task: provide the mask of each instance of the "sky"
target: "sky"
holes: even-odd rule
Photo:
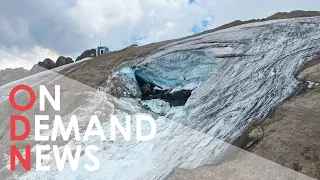
[[[37,62],[42,61],[46,58],[50,58],[55,61],[60,55],[72,57],[74,59],[85,50],[97,47],[100,41],[111,50],[118,50],[134,44],[142,45],[160,41],[182,37],[208,30],[235,20],[245,20],[263,18],[271,15],[277,12],[288,12],[294,10],[320,10],[320,0],[0,0],[1,4],[0,9],[0,69],[22,67],[29,69]]]

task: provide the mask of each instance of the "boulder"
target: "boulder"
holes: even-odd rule
[[[48,69],[52,69],[56,67],[56,65],[54,61],[48,58],[46,58],[42,63],[41,61],[39,62],[37,63],[39,64],[35,64],[31,69],[29,73],[29,75],[35,74],[46,70]]]
[[[56,66],[55,62],[49,58],[46,58],[43,62],[39,62],[38,65],[46,69],[50,69],[48,70],[55,68]]]
[[[258,141],[262,139],[263,139],[264,133],[263,128],[260,126],[256,126],[250,131],[252,132],[248,133],[248,137],[249,139],[254,141]]]
[[[85,50],[81,55],[77,57],[76,61],[81,60],[85,58],[91,57],[95,57],[96,55],[96,49],[91,49],[89,50]]]
[[[56,63],[56,67],[62,66],[68,64],[75,62],[71,59],[73,58],[61,56],[57,59]]]

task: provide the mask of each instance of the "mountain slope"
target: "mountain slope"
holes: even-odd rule
[[[320,179],[320,166],[319,162],[320,153],[319,148],[320,124],[319,120],[320,112],[320,96],[319,75],[320,61],[316,59],[303,66],[303,71],[299,74],[298,78],[306,84],[305,88],[300,94],[285,101],[280,105],[261,123],[257,123],[244,134],[245,139],[243,148],[248,150],[248,153],[241,152],[241,150],[235,150],[238,152],[250,155],[251,161],[246,160],[237,159],[218,166],[205,166],[190,170],[176,168],[171,174],[169,179],[179,180],[184,179],[196,180],[197,179],[218,179],[222,176],[234,177],[233,179],[251,179],[257,171],[261,171],[270,170],[271,168],[260,169],[259,165],[254,164],[254,162],[264,163],[266,160],[261,159],[265,158],[279,164],[317,179]],[[249,152],[256,154],[263,158],[259,159],[250,154]],[[283,167],[279,166],[278,169],[285,171]],[[274,176],[275,179],[284,179],[280,177]],[[308,179],[307,176],[301,179]],[[268,176],[272,176],[271,172]],[[260,176],[260,179],[265,178]],[[250,165],[252,169],[250,170]]]
[[[106,162],[114,162],[102,167],[100,171],[93,174],[81,172],[76,173],[67,171],[47,176],[39,172],[29,172],[26,177],[38,177],[42,176],[60,178],[68,176],[74,178],[92,176],[96,179],[126,179],[130,178],[151,179],[163,179],[171,172],[174,167],[189,168],[195,168],[207,164],[215,164],[222,152],[235,140],[254,123],[263,120],[272,109],[301,89],[304,84],[296,79],[295,75],[306,62],[320,56],[320,18],[315,17],[311,18],[300,18],[261,22],[243,25],[219,31],[185,39],[165,45],[149,53],[147,48],[145,49],[146,55],[132,60],[127,54],[144,53],[133,47],[121,51],[127,52],[107,62],[95,61],[89,61],[79,64],[83,65],[81,69],[64,69],[70,73],[79,71],[83,72],[94,63],[119,65],[109,70],[105,69],[101,66],[95,66],[98,72],[104,70],[103,76],[107,79],[118,76],[120,84],[124,84],[125,96],[142,88],[137,78],[143,79],[145,84],[156,85],[158,89],[165,90],[169,92],[179,92],[183,89],[191,88],[192,92],[185,105],[177,108],[173,108],[156,121],[160,128],[155,141],[147,143],[136,143],[132,146],[123,146],[126,142],[120,141],[115,144],[105,144],[112,147],[105,149],[97,154]],[[110,82],[101,78],[95,86],[104,83],[105,92],[109,95]],[[122,149],[113,155],[120,158],[115,160],[107,155],[113,154],[114,147]],[[185,68],[180,67],[183,61],[189,69],[184,73]],[[174,78],[167,73],[180,74],[179,77]],[[115,53],[98,58],[112,57]],[[134,163],[127,165],[134,158]],[[137,99],[127,98],[135,102]],[[201,73],[208,70],[210,73]],[[86,157],[82,161],[87,162]],[[136,103],[131,104],[136,107]],[[128,168],[119,168],[124,166]],[[89,114],[94,111],[90,110]]]
[[[23,68],[14,68],[16,69],[6,68],[8,69],[0,70],[0,78],[1,76],[0,82],[0,86],[25,77],[28,75],[28,70],[27,70]]]
[[[71,64],[66,67],[60,67],[59,72],[65,76],[60,76],[51,71],[45,72],[21,80],[21,82],[32,84],[36,87],[41,84],[46,84],[51,87],[55,84],[60,84],[63,89],[62,96],[64,107],[61,113],[64,120],[68,120],[70,113],[79,115],[81,120],[81,128],[87,122],[90,114],[97,114],[103,123],[103,129],[110,129],[108,116],[113,113],[120,115],[133,114],[139,112],[145,112],[151,114],[156,120],[158,130],[155,139],[145,142],[132,141],[128,142],[121,138],[116,141],[100,141],[97,137],[80,143],[85,146],[96,143],[101,148],[96,154],[101,161],[101,168],[95,172],[89,172],[81,170],[74,172],[68,168],[60,172],[55,169],[49,173],[32,170],[26,173],[22,171],[14,172],[6,171],[6,161],[2,161],[0,173],[4,177],[10,178],[23,175],[20,179],[79,179],[165,179],[176,167],[190,169],[209,164],[218,164],[224,162],[224,152],[235,140],[254,124],[262,122],[267,115],[284,101],[299,92],[306,85],[295,77],[305,63],[320,57],[320,17],[305,17],[252,23],[182,39],[152,44],[140,47],[133,46],[117,52],[113,52],[85,61],[80,61],[76,64]],[[8,102],[4,101],[0,105],[1,115],[0,144],[8,145],[7,118]],[[72,139],[68,142],[57,141],[60,145],[69,144],[74,148],[79,142]],[[176,101],[186,97],[185,102],[176,107],[171,104],[171,98]],[[10,84],[0,88],[1,95],[6,93],[15,84]],[[82,156],[80,160],[81,166],[89,161],[87,157]],[[54,76],[54,80],[43,78],[45,74]],[[111,87],[116,87],[119,97],[114,97],[114,91]],[[0,154],[7,160],[7,153],[5,149]],[[33,110],[25,115],[33,116],[37,111]],[[46,161],[46,165],[54,165],[54,161]],[[35,144],[44,142],[34,142],[31,138],[28,142]],[[149,99],[143,99],[143,93],[148,95]],[[191,93],[184,97],[186,91]],[[50,115],[57,113],[51,110]],[[73,81],[67,77],[77,80]]]
[[[308,88],[297,96],[285,102],[261,124],[258,126],[262,127],[264,134],[261,141],[249,149],[251,152],[303,173],[315,178],[320,179],[320,160],[319,162],[320,152],[319,148],[320,146],[320,118],[319,120],[320,110],[320,61],[316,60],[318,64],[312,66],[301,72],[298,78],[302,80],[308,84]]]
[[[287,13],[277,13],[266,18],[262,19],[243,21],[238,20],[221,26],[214,29],[205,31],[199,34],[177,39],[160,42],[150,44],[141,46],[130,46],[122,50],[110,52],[98,57],[94,57],[91,61],[87,62],[85,67],[82,67],[82,71],[75,69],[71,72],[66,73],[67,70],[60,72],[60,73],[80,82],[96,88],[102,85],[107,79],[106,73],[102,73],[102,71],[109,70],[125,61],[137,58],[138,57],[142,57],[162,46],[169,44],[169,43],[179,41],[187,38],[194,37],[204,34],[210,33],[244,24],[272,20],[292,18],[320,16],[320,11],[302,11],[298,10]],[[91,79],[86,79],[86,77],[91,77],[94,76],[94,81]]]

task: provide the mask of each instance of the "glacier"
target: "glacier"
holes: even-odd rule
[[[300,90],[304,84],[296,79],[295,75],[306,62],[320,56],[320,17],[315,17],[267,21],[242,25],[177,41],[159,48],[144,57],[128,61],[115,68],[112,77],[120,77],[122,83],[126,90],[125,94],[131,95],[117,98],[109,94],[109,88],[105,87],[89,93],[87,104],[77,107],[72,113],[82,115],[83,119],[99,109],[99,113],[104,113],[102,106],[107,106],[108,111],[120,116],[130,113],[148,113],[157,118],[157,134],[155,139],[146,142],[126,141],[121,138],[114,142],[101,142],[96,139],[91,139],[87,142],[81,142],[85,145],[96,144],[102,149],[95,154],[101,161],[101,168],[95,172],[88,172],[82,169],[72,173],[69,167],[63,171],[37,172],[33,170],[23,175],[20,179],[127,179],[165,179],[175,167],[191,169],[208,164],[218,164],[223,162],[223,152],[248,128],[253,124],[263,120],[273,108]],[[137,81],[136,76],[160,89],[165,89],[173,92],[183,90],[192,90],[184,106],[172,107],[165,102],[158,100],[141,100],[141,89]],[[79,168],[89,161],[85,158],[81,157]],[[151,108],[147,109],[140,108],[141,103]],[[67,144],[75,146],[78,142],[71,141]],[[108,131],[108,123],[104,123],[103,128]],[[46,164],[55,164],[50,161]],[[148,132],[147,126],[144,130]]]
[[[180,87],[180,89],[186,89],[187,86],[193,85],[194,88],[201,83],[209,74],[214,68],[214,58],[213,54],[202,51],[183,51],[177,52],[169,53],[160,57],[156,58],[150,62],[147,60],[140,63],[135,67],[135,71],[136,75],[148,82],[152,83],[158,87],[165,89],[175,88]],[[166,71],[168,73],[163,73]]]

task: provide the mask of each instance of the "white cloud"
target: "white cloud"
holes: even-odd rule
[[[207,19],[212,16],[213,12],[208,9],[212,9],[214,5],[213,1],[208,1],[206,6],[200,6],[196,3],[190,5],[187,0],[166,1],[156,0],[154,1],[148,0],[143,2],[144,9],[148,12],[149,16],[144,17],[143,22],[140,26],[144,27],[144,31],[139,32],[139,28],[135,29],[137,34],[141,33],[140,37],[144,37],[144,39],[138,41],[139,44],[146,44],[159,41],[177,38],[185,36],[192,34],[191,29],[196,25],[200,24],[203,20]],[[214,21],[210,21],[211,24]]]
[[[66,15],[67,17],[71,18],[70,20],[76,23],[82,29],[77,29],[88,36],[93,36],[100,35],[110,30],[110,29],[120,27],[126,25],[126,26],[130,23],[128,22],[135,23],[142,18],[142,11],[139,0],[122,1],[124,0],[107,0],[109,1],[101,0],[96,0],[92,1],[84,0],[78,0],[74,6],[67,10]]]
[[[86,49],[93,48],[97,46],[101,40],[103,44],[107,46],[112,50],[120,49],[135,43],[141,45],[149,43],[182,37],[192,34],[192,30],[195,26],[197,31],[201,31],[219,26],[237,19],[244,20],[255,18],[262,18],[281,11],[290,11],[298,9],[305,10],[316,10],[320,5],[320,0],[258,0],[243,0],[239,1],[231,0],[197,0],[193,3],[189,5],[189,0],[73,0],[69,1],[61,0],[49,0],[44,2],[36,0],[17,2],[9,0],[5,0],[0,7],[0,33],[3,37],[0,42],[0,49],[27,59],[34,63],[41,61],[48,57],[55,59],[57,55],[70,54],[75,57]],[[208,22],[204,27],[202,23],[204,20]],[[0,64],[5,61],[1,58]],[[21,65],[17,62],[17,66]]]
[[[202,7],[195,4],[189,4],[187,0],[107,0],[109,1],[101,0],[90,1],[84,0],[78,0],[76,4],[68,9],[66,15],[75,25],[80,32],[90,38],[92,45],[96,45],[101,40],[112,49],[119,49],[134,43],[133,38],[144,39],[138,41],[139,44],[143,44],[180,37],[191,34],[191,29],[194,25],[211,16],[210,9],[212,3],[208,2],[206,6]]]
[[[9,43],[15,43],[17,44],[29,42],[31,37],[29,31],[29,22],[25,19],[18,17],[14,17],[2,16],[4,17],[0,17],[0,34],[5,35],[6,37],[4,40],[10,39],[11,42]]]
[[[24,51],[21,51],[18,47],[14,46],[9,48],[3,48],[5,47],[0,48],[0,65],[1,63],[0,69],[10,68],[23,67],[26,69],[31,69],[33,65],[39,62],[39,61],[43,61],[45,58],[49,58],[55,61],[58,57],[58,54],[52,50],[43,48],[39,46],[35,46],[29,49],[25,49]]]
[[[26,68],[31,66],[32,68],[32,63],[21,58],[6,52],[2,50],[0,50],[0,54],[1,62],[0,60],[1,67],[0,65],[0,70],[8,68],[24,67]]]

